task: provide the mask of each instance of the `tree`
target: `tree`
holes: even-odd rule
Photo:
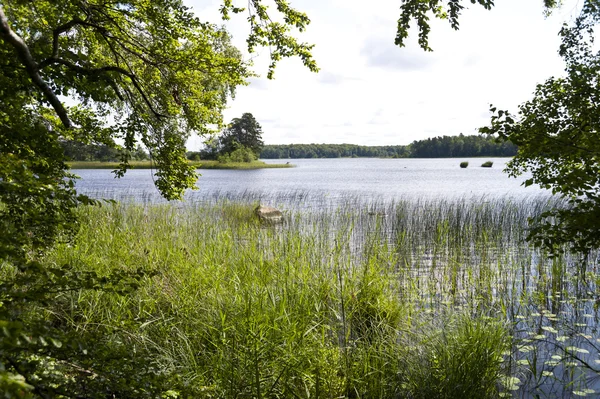
[[[496,134],[500,139],[513,142],[519,146],[518,154],[508,165],[507,170],[510,175],[517,176],[530,170],[532,176],[526,180],[525,185],[537,184],[565,198],[568,204],[566,208],[556,209],[543,213],[539,219],[535,220],[529,235],[531,239],[555,252],[561,252],[566,244],[572,245],[574,250],[584,252],[600,247],[600,121],[600,53],[593,51],[594,27],[600,20],[600,9],[597,2],[587,1],[572,27],[565,26],[561,31],[562,43],[559,52],[566,64],[566,76],[562,78],[551,78],[536,87],[533,99],[522,104],[517,115],[492,107],[491,126],[483,128],[483,132]]]
[[[0,226],[3,232],[0,236],[0,327],[0,390],[8,397],[99,397],[157,397],[170,385],[177,386],[177,376],[161,375],[149,365],[137,367],[136,363],[143,362],[143,353],[128,350],[126,343],[106,345],[100,337],[68,330],[68,326],[48,320],[39,309],[60,293],[81,289],[97,289],[125,293],[134,288],[146,271],[100,276],[75,271],[68,265],[42,265],[41,255],[58,239],[71,240],[77,229],[76,206],[96,202],[77,194],[60,143],[65,140],[115,147],[115,140],[123,141],[119,177],[129,166],[128,162],[140,142],[149,150],[157,168],[155,185],[168,200],[180,198],[184,190],[195,186],[196,174],[185,160],[185,141],[192,132],[204,135],[222,126],[222,112],[237,86],[245,83],[252,74],[224,28],[200,21],[180,0],[67,0],[59,2],[48,0],[3,0],[0,4]],[[285,22],[273,22],[261,0],[249,0],[250,28],[248,44],[251,53],[258,45],[271,47],[271,62],[267,76],[272,77],[276,63],[283,57],[298,56],[310,70],[317,71],[308,43],[300,43],[288,33],[292,27],[302,31],[310,21],[304,14],[292,8],[283,0],[276,0],[277,12]],[[225,19],[244,10],[233,6],[231,0],[224,0],[220,11]],[[65,97],[71,98],[77,105],[65,106]]]
[[[221,149],[220,151],[223,155],[232,153],[242,147],[250,149],[254,154],[256,158],[259,156],[264,144],[262,140],[262,128],[251,113],[244,113],[241,118],[234,118],[225,130],[219,140]]]
[[[564,25],[560,33],[562,42],[559,52],[566,64],[566,76],[562,78],[551,78],[536,87],[533,99],[521,105],[517,115],[491,106],[492,116],[491,125],[480,129],[482,133],[496,135],[500,141],[515,143],[518,147],[518,155],[506,166],[510,176],[517,176],[530,171],[532,176],[524,182],[525,186],[537,184],[566,199],[567,207],[546,212],[532,222],[529,239],[556,254],[562,252],[568,244],[573,250],[585,253],[592,249],[600,247],[600,123],[597,118],[600,113],[600,53],[593,50],[595,27],[600,20],[600,2],[596,0],[585,0],[580,15],[571,26]],[[453,28],[458,29],[458,17],[462,8],[459,1],[449,2],[449,10],[444,10],[439,1],[406,0],[402,6],[402,15],[399,21],[396,43],[402,46],[407,35],[410,21],[415,19],[419,28],[419,43],[425,50],[430,50],[427,39],[429,34],[428,13],[449,20]],[[544,0],[544,6],[549,10],[561,3],[554,0]],[[493,6],[493,1],[471,0],[489,9]]]
[[[397,31],[395,39],[395,44],[401,47],[405,46],[405,41],[408,37],[411,23],[414,20],[419,31],[418,40],[419,45],[426,51],[432,51],[428,41],[430,30],[429,21],[432,17],[448,21],[453,29],[459,30],[459,18],[462,11],[465,7],[466,0],[449,0],[445,6],[442,0],[403,0],[401,7],[401,14],[397,23]],[[479,4],[489,11],[494,5],[494,0],[470,0],[470,4]],[[553,8],[560,4],[560,0],[543,0],[543,4],[548,12]]]

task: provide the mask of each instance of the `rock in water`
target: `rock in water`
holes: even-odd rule
[[[267,206],[260,205],[255,209],[255,213],[262,222],[273,223],[283,223],[283,216],[282,212],[275,208]]]

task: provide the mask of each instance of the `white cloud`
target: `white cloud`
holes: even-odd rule
[[[476,129],[489,121],[488,107],[490,103],[509,109],[530,98],[536,84],[551,76],[562,74],[562,63],[557,54],[559,39],[557,34],[563,21],[575,14],[576,0],[565,1],[564,7],[548,19],[544,19],[541,1],[502,0],[490,12],[471,4],[462,14],[460,31],[453,31],[444,21],[432,21],[430,44],[435,53],[424,53],[414,45],[418,30],[412,30],[408,48],[399,48],[393,45],[400,1],[372,0],[367,3],[361,0],[299,0],[292,5],[307,13],[312,21],[306,32],[298,35],[302,41],[316,43],[313,53],[322,71],[319,75],[311,73],[297,60],[282,60],[277,68],[275,81],[267,81],[268,50],[254,59],[255,71],[264,76],[252,79],[249,86],[239,88],[235,99],[225,113],[226,121],[250,111],[263,126],[263,140],[269,144],[296,143],[349,143],[370,145],[407,144],[414,140],[439,135],[474,134]],[[244,16],[234,16],[228,24],[236,45],[243,49],[248,29]],[[220,1],[204,3],[188,0],[201,18],[217,22]]]

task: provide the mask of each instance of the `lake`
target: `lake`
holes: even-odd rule
[[[201,176],[197,183],[198,190],[188,190],[185,195],[186,202],[199,202],[220,198],[252,198],[267,201],[301,203],[308,206],[321,206],[325,204],[334,204],[342,199],[352,198],[361,202],[398,200],[403,199],[457,199],[461,198],[504,197],[524,198],[549,193],[537,187],[524,188],[521,184],[527,177],[511,178],[502,171],[510,158],[493,158],[493,168],[484,168],[480,166],[487,158],[412,159],[344,158],[340,159],[300,159],[266,160],[267,163],[292,163],[297,167],[284,169],[234,170],[200,170]],[[129,170],[124,178],[118,179],[108,170],[73,170],[82,179],[77,182],[77,190],[90,196],[130,201],[163,202],[153,182],[152,170]],[[469,168],[461,169],[458,164],[463,161],[469,161]]]

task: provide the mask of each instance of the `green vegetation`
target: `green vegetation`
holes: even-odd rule
[[[135,272],[116,271],[108,276],[91,272],[79,273],[75,264],[40,264],[40,257],[56,242],[71,242],[79,226],[76,210],[78,206],[97,202],[76,193],[61,143],[66,141],[115,147],[117,142],[124,144],[117,176],[124,174],[140,142],[149,151],[156,166],[155,184],[165,198],[171,200],[181,198],[186,189],[195,187],[197,173],[185,156],[185,143],[192,131],[205,137],[223,125],[222,113],[236,88],[254,75],[223,27],[201,21],[181,0],[63,1],[38,0],[34,2],[7,0],[0,3],[0,168],[0,264],[5,277],[0,283],[0,390],[4,397],[112,397],[111,390],[123,390],[119,397],[157,397],[166,385],[177,386],[177,380],[167,381],[155,371],[153,364],[138,357],[134,347],[124,346],[115,341],[95,347],[94,343],[108,340],[112,333],[100,337],[86,330],[65,330],[65,325],[49,323],[46,317],[26,318],[23,308],[41,306],[58,299],[65,293],[87,288],[103,292],[130,292],[143,276]],[[310,21],[307,16],[282,1],[269,14],[260,0],[251,0],[248,52],[267,45],[272,56],[267,76],[272,77],[276,63],[285,57],[298,56],[309,70],[318,71],[310,52],[312,46],[290,36],[291,29],[303,31]],[[224,19],[245,10],[226,0],[219,9]],[[95,378],[80,386],[74,380],[85,373]],[[66,364],[78,366],[65,373],[52,371]],[[76,100],[73,106],[62,104],[65,97]]]
[[[464,161],[460,163],[460,168],[467,168],[469,164],[469,162],[465,161]]]
[[[233,162],[233,161],[225,163],[207,160],[205,161],[190,161],[189,164],[196,169],[250,169],[273,168],[285,168],[294,167],[294,164],[269,164],[261,161],[243,162]],[[109,169],[113,170],[118,169],[120,163],[114,162],[97,162],[92,161],[88,162],[67,162],[67,163],[71,169]],[[129,163],[131,168],[140,169],[156,169],[156,167],[151,161],[133,161]]]
[[[493,398],[514,388],[531,395],[549,390],[556,393],[590,390],[587,377],[596,374],[592,369],[599,333],[583,314],[596,314],[592,307],[597,290],[588,293],[575,291],[584,279],[596,279],[566,258],[550,260],[545,254],[523,244],[528,218],[556,205],[543,199],[518,202],[503,200],[468,202],[424,201],[363,205],[351,198],[340,209],[312,211],[286,211],[283,227],[264,227],[254,218],[254,204],[241,201],[184,207],[124,205],[82,208],[79,215],[82,223],[77,245],[60,244],[42,260],[44,265],[71,264],[75,272],[110,276],[116,273],[142,273],[138,290],[126,294],[85,288],[63,292],[44,305],[24,304],[23,313],[30,322],[43,320],[62,329],[96,338],[80,349],[93,357],[61,361],[64,352],[50,343],[45,350],[45,363],[58,373],[74,376],[64,389],[98,383],[110,394],[121,397],[134,394],[129,385],[104,378],[105,360],[117,355],[124,373],[128,364],[147,365],[145,379],[154,383],[138,392],[198,397],[264,397]],[[28,369],[27,381],[47,370],[40,366]],[[558,373],[558,367],[564,367],[570,372]]]
[[[525,186],[536,184],[568,199],[570,206],[565,209],[550,210],[533,221],[528,238],[556,254],[569,242],[577,252],[585,253],[600,246],[600,197],[598,190],[600,183],[600,142],[597,137],[600,127],[596,116],[600,111],[597,99],[600,94],[597,80],[600,73],[600,52],[594,47],[595,29],[600,19],[600,8],[597,0],[584,0],[578,17],[572,22],[564,24],[559,33],[562,42],[558,52],[565,62],[566,77],[557,78],[552,77],[536,87],[532,99],[520,105],[517,115],[491,105],[490,110],[492,114],[491,125],[480,129],[481,133],[495,136],[498,140],[517,145],[519,149],[517,156],[507,166],[508,175],[519,176],[529,171],[533,176],[526,181]],[[397,27],[396,44],[404,47],[410,26],[416,22],[419,32],[419,44],[426,52],[431,50],[428,43],[431,17],[447,20],[455,30],[459,28],[459,17],[466,1],[456,0],[443,5],[441,0],[424,1],[418,0],[403,1]],[[555,0],[542,0],[547,14],[563,3]],[[489,10],[494,6],[493,0],[470,0]]]
[[[237,205],[181,211],[171,208],[81,207],[99,202],[76,194],[61,142],[70,141],[116,148],[115,140],[124,142],[118,174],[123,174],[141,142],[157,164],[156,185],[167,200],[177,199],[196,182],[195,168],[185,159],[185,143],[191,131],[207,136],[223,125],[222,112],[235,88],[254,75],[222,27],[202,22],[179,0],[5,1],[0,6],[0,215],[0,390],[6,398],[131,397],[417,397],[442,393],[445,397],[492,396],[525,386],[539,396],[559,385],[560,392],[581,396],[596,393],[587,383],[596,375],[590,353],[598,353],[597,276],[586,268],[589,260],[597,259],[598,229],[597,59],[591,44],[599,13],[596,0],[585,0],[581,18],[561,31],[568,76],[539,85],[533,100],[521,106],[519,118],[498,110],[486,132],[521,146],[510,171],[515,175],[531,170],[535,182],[565,196],[568,206],[550,208],[540,203],[417,204],[398,203],[375,213],[342,208],[334,214],[292,215],[285,230],[261,229],[248,218],[251,207]],[[220,10],[223,18],[249,11],[248,52],[260,46],[270,47],[269,78],[282,57],[297,56],[311,71],[318,71],[308,45],[288,34],[293,29],[302,32],[310,22],[307,16],[279,0],[272,17],[261,0],[250,0],[247,11],[225,0]],[[429,14],[448,20],[457,29],[461,0],[439,7],[440,1],[405,0],[395,42],[402,46],[412,19],[417,19],[420,45],[428,50]],[[550,250],[552,256],[521,244],[526,235]],[[501,364],[505,338],[510,336],[512,346]],[[70,108],[60,101],[65,95],[80,101]],[[578,258],[569,256],[570,244],[584,255]],[[525,225],[529,217],[539,222],[530,229]],[[476,1],[491,9],[492,0]],[[436,326],[435,320],[445,320],[445,327]],[[547,8],[558,2],[545,0]]]
[[[222,131],[218,137],[214,137],[205,142],[205,148],[199,151],[188,152],[186,155],[189,160],[197,161],[202,160],[217,160],[222,163],[235,162],[252,162],[257,160],[264,145],[262,138],[262,128],[251,113],[244,113],[241,118],[234,118],[224,131]]]
[[[480,129],[484,133],[497,135],[502,140],[513,142],[519,146],[518,155],[507,165],[508,175],[517,176],[530,171],[531,177],[526,180],[525,185],[536,184],[568,199],[571,206],[567,209],[551,210],[537,218],[528,238],[556,253],[566,243],[571,243],[576,250],[584,253],[600,246],[600,142],[598,138],[600,126],[597,116],[600,112],[600,104],[597,100],[600,90],[597,80],[600,73],[600,53],[594,48],[595,26],[600,20],[600,9],[597,1],[585,1],[580,15],[573,24],[564,26],[560,33],[562,40],[559,53],[565,62],[566,76],[562,78],[550,78],[537,86],[533,98],[520,106],[517,115],[491,107],[493,114],[490,126]]]
[[[395,44],[401,47],[405,46],[409,31],[411,26],[416,26],[419,32],[418,37],[419,46],[426,51],[432,51],[428,41],[431,28],[429,24],[430,20],[434,18],[447,21],[453,29],[459,30],[459,18],[463,9],[465,8],[465,3],[473,4],[477,3],[482,6],[487,10],[491,10],[494,5],[494,0],[465,0],[455,0],[445,3],[441,0],[432,0],[425,2],[421,0],[404,0],[401,6],[401,14],[398,20]],[[563,3],[558,0],[542,0],[547,13],[551,12],[553,8],[559,6]],[[585,5],[593,7],[596,0],[586,0]]]
[[[493,166],[493,162],[491,161],[487,161],[483,163],[482,163],[481,167],[487,168],[491,168]]]
[[[444,136],[415,141],[407,146],[363,146],[347,144],[301,144],[279,145],[265,145],[259,156],[264,159],[300,158],[324,158],[357,157],[406,158],[440,158],[463,157],[510,157],[515,155],[517,150],[516,146],[507,142],[499,143],[491,137],[481,135],[465,136],[461,134],[457,136]]]
[[[124,158],[136,161],[142,161],[150,159],[149,155],[142,147],[138,145],[133,152],[128,152],[119,146],[112,147],[105,144],[87,144],[71,140],[60,140],[60,144],[64,151],[64,155],[69,161],[80,162],[90,161],[109,162],[119,162]]]

